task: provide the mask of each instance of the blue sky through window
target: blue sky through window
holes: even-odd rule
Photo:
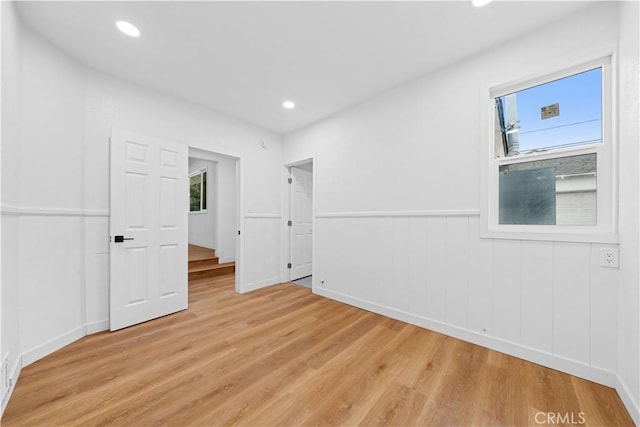
[[[520,152],[525,152],[537,149],[544,149],[570,145],[579,145],[589,143],[600,143],[602,136],[602,68],[591,70],[516,92],[517,106],[517,117],[520,125],[518,133]],[[559,103],[559,116],[545,119],[541,119],[541,107]],[[505,116],[513,116],[513,112],[505,111]]]

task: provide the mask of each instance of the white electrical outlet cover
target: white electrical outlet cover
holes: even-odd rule
[[[615,268],[619,268],[619,252],[617,248],[600,248],[600,266],[604,267]]]

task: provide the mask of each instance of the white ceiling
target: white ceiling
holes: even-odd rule
[[[77,2],[19,2],[18,10],[23,21],[53,43],[87,65],[124,79],[186,99],[239,119],[282,133],[288,133],[428,72],[506,41],[584,8],[590,1],[497,1],[483,8],[475,8],[467,1],[375,2]],[[117,19],[127,20],[138,26],[143,34],[134,40],[116,31],[114,23]],[[286,98],[297,102],[296,110],[284,110],[281,105]]]

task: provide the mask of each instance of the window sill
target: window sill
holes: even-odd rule
[[[566,229],[555,231],[550,231],[528,230],[519,228],[501,229],[497,229],[481,230],[480,237],[484,239],[500,239],[538,241],[565,242],[584,243],[619,244],[619,236],[617,233],[601,232],[583,229],[570,230]]]
[[[209,212],[206,210],[202,210],[204,211],[191,211],[190,210],[189,215],[195,215],[206,214]]]

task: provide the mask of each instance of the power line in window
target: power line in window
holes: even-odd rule
[[[539,148],[528,150],[524,150],[519,153],[521,154],[525,154],[548,151],[553,149],[564,148],[575,146],[591,144],[598,143],[602,141],[602,139],[592,139],[586,140],[578,141],[555,145],[543,148]]]
[[[559,128],[577,125],[591,122],[602,121],[600,120],[602,119],[598,118],[596,119],[592,119],[578,122],[561,125],[556,126],[552,127],[539,129],[528,131],[523,132],[519,132],[520,135],[538,132],[554,129]]]

